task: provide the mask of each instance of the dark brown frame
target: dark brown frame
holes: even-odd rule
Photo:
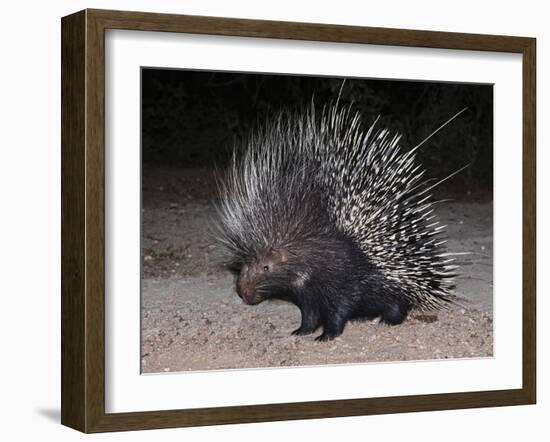
[[[84,10],[62,19],[62,336],[62,399],[61,420],[63,424],[85,432],[113,431],[346,416],[527,404],[536,402],[536,233],[535,143],[536,139],[535,71],[536,40],[532,38],[284,22],[99,10]],[[119,29],[288,39],[518,53],[523,55],[523,384],[521,389],[293,403],[109,414],[105,414],[104,215],[105,182],[104,177],[105,130],[104,29]]]

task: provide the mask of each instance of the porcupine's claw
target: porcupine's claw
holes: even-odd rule
[[[347,321],[342,317],[334,317],[331,321],[323,326],[323,333],[319,336],[314,339],[318,342],[323,342],[331,340],[339,336],[343,333],[344,328]]]
[[[291,332],[291,335],[300,336],[307,335],[312,333],[316,330],[314,329],[306,329],[301,326],[302,327],[300,327],[296,329]]]
[[[318,342],[324,342],[333,340],[340,335],[334,335],[323,332],[323,333],[315,338],[315,341]]]

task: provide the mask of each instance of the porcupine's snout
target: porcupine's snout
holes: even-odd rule
[[[253,305],[260,303],[262,299],[258,294],[256,287],[256,281],[253,268],[247,265],[244,265],[238,277],[236,287],[237,292],[239,296],[246,304]]]

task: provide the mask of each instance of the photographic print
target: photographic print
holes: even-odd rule
[[[536,402],[536,211],[536,87],[536,42],[534,38],[88,9],[62,18],[62,142],[61,185],[62,191],[61,422],[84,433],[532,404]]]
[[[141,373],[242,369],[492,357],[493,350],[493,85],[487,84],[435,82],[147,68],[141,71]]]

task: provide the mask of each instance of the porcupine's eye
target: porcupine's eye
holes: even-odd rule
[[[270,271],[269,270],[269,266],[265,265],[264,266],[263,268],[264,272]]]

